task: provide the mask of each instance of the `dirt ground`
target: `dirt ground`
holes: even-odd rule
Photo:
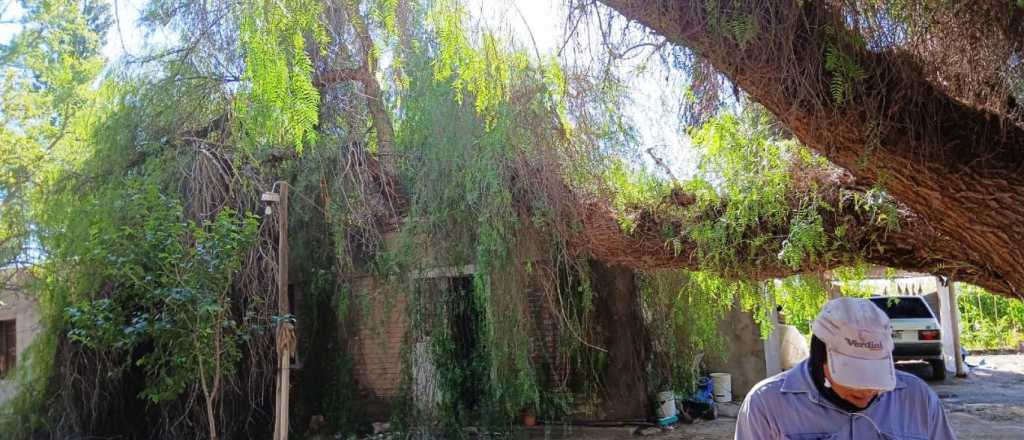
[[[955,378],[951,373],[946,380],[939,382],[929,382],[942,401],[954,430],[960,439],[981,440],[1024,440],[1024,380],[1024,354],[1002,355],[968,356],[968,364],[982,364],[970,369],[967,378]],[[677,425],[676,429],[652,435],[647,438],[663,440],[732,440],[736,419],[725,417],[712,421],[706,421],[693,425]],[[558,438],[611,440],[636,438],[632,428],[570,428],[556,427],[535,430],[529,438]],[[901,369],[928,379],[930,375],[930,367],[923,363],[917,364],[900,364]]]
[[[984,360],[984,364],[970,370],[967,378],[950,378],[940,383],[932,383],[933,388],[942,400],[954,429],[961,439],[1024,439],[1024,388],[1024,354],[1008,355],[968,356],[968,363],[975,364]]]

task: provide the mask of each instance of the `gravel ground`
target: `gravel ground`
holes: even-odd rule
[[[967,378],[954,378],[951,373],[946,380],[939,382],[929,382],[942,400],[953,428],[961,440],[1024,440],[1024,355],[1020,354],[1002,355],[970,356],[967,362],[971,364],[984,363],[970,370]],[[707,421],[693,425],[679,425],[673,430],[652,435],[647,438],[669,440],[732,440],[736,419],[723,417],[713,421]],[[588,429],[577,429],[572,432],[536,431],[531,433],[530,438],[559,438],[611,440],[637,438],[631,430],[623,428]],[[918,375],[927,380],[930,375],[930,367],[923,363],[915,364],[900,364],[901,369]]]

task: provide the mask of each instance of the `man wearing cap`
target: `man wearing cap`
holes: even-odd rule
[[[788,439],[793,440],[870,440],[875,439],[898,440],[943,440],[956,438],[949,425],[938,397],[920,378],[895,370],[892,356],[893,344],[890,322],[885,313],[868,300],[859,298],[838,298],[827,303],[813,323],[810,357],[789,370],[759,383],[747,395],[739,411],[735,436],[736,440]]]

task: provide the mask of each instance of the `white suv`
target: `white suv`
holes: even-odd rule
[[[942,347],[940,325],[934,314],[923,297],[913,296],[895,296],[891,297],[872,297],[871,301],[889,316],[893,331],[893,338],[895,345],[893,356],[895,361],[916,360],[922,360],[930,363],[933,380],[941,380],[945,378],[946,371],[942,353]]]

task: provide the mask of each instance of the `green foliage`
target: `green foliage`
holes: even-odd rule
[[[54,357],[62,329],[64,301],[62,293],[53,288],[59,283],[52,279],[35,280],[31,285],[21,286],[37,293],[40,316],[40,329],[30,345],[20,354],[13,377],[8,377],[9,385],[17,386],[17,392],[6,401],[0,404],[0,430],[13,439],[30,438],[32,433],[46,426],[47,421],[42,410],[52,390],[50,386],[50,378],[56,371]]]
[[[270,321],[263,298],[273,293],[251,271],[265,261],[266,252],[250,253],[257,231],[250,198],[261,190],[264,169],[255,164],[234,168],[231,160],[253,148],[293,144],[298,151],[311,144],[320,115],[306,38],[318,50],[327,40],[321,21],[321,2],[243,2],[223,8],[220,2],[153,2],[151,10],[174,14],[156,18],[180,26],[171,33],[188,41],[174,50],[153,52],[131,64],[109,67],[105,78],[97,78],[105,62],[97,55],[111,21],[108,1],[25,1],[25,22],[10,46],[0,47],[3,64],[0,106],[0,195],[0,224],[0,243],[13,245],[0,251],[0,265],[21,254],[25,243],[37,247],[36,269],[45,282],[35,289],[44,303],[44,333],[23,366],[33,365],[16,399],[15,418],[19,428],[36,429],[48,422],[52,434],[94,435],[88,430],[123,421],[101,420],[113,408],[145,408],[146,420],[125,420],[123,428],[172,437],[195,429],[193,406],[205,397],[225,423],[222,433],[264,422],[265,403],[250,403],[249,420],[227,416],[245,396],[262,398],[274,369],[265,366]],[[236,76],[243,66],[236,57],[237,38],[247,59],[240,84]],[[254,363],[252,371],[236,371],[243,354]],[[182,31],[201,20],[201,32]],[[81,406],[70,404],[77,398],[96,404]],[[165,425],[139,428],[155,420]],[[3,424],[13,420],[3,409]]]
[[[329,422],[332,429],[336,432],[351,434],[355,433],[358,426],[366,421],[357,419],[357,415],[360,414],[358,390],[360,384],[356,383],[353,361],[345,352],[336,358],[332,374],[324,386],[323,400],[320,404],[323,415]]]
[[[405,261],[417,270],[473,264],[477,270],[469,302],[446,301],[457,309],[444,308],[444,286],[416,295],[410,309],[414,320],[422,322],[414,332],[430,334],[434,362],[441,382],[440,421],[450,434],[461,433],[461,427],[477,416],[499,426],[517,415],[518,411],[536,401],[537,392],[533,368],[529,361],[526,329],[509,320],[518,320],[521,311],[516,308],[514,289],[522,281],[510,273],[517,263],[511,255],[519,225],[513,203],[507,167],[514,153],[509,138],[512,134],[502,118],[495,117],[488,129],[472,107],[462,105],[449,83],[412,75],[405,101],[408,112],[399,135],[398,151],[416,152],[416,159],[403,163],[402,172],[413,190],[410,218],[418,219],[403,230],[402,244]],[[472,335],[455,335],[444,325],[428,325],[453,319],[452,313],[471,314],[479,319]],[[468,381],[480,381],[480,414],[469,414],[459,392]],[[456,355],[455,336],[476,339],[478,350],[461,359]],[[422,242],[431,243],[432,261],[422,261]],[[410,280],[417,289],[420,281]]]
[[[466,27],[467,13],[464,6],[458,0],[439,0],[428,15],[428,20],[435,30],[438,47],[438,52],[434,61],[435,79],[442,82],[451,81],[456,101],[461,103],[467,93],[472,95],[472,101],[489,129],[495,124],[499,108],[505,104],[511,96],[519,75],[528,70],[529,62],[524,52],[512,49],[511,45],[495,34],[486,32],[481,36],[479,49],[474,43],[472,36]]]
[[[154,88],[140,87],[137,83],[109,81],[99,86],[93,95],[93,111],[68,119],[66,138],[52,146],[52,159],[42,167],[46,192],[35,215],[41,245],[48,253],[38,266],[46,282],[37,289],[43,299],[44,328],[33,368],[34,381],[19,390],[17,416],[22,421],[29,415],[40,424],[57,409],[40,406],[45,402],[60,404],[61,393],[90,393],[101,397],[105,390],[67,384],[63,376],[84,373],[65,361],[70,350],[96,363],[97,384],[122,377],[131,369],[144,373],[147,381],[134,395],[113,397],[137,404],[135,398],[161,402],[177,397],[184,389],[209,385],[207,399],[216,398],[225,388],[216,389],[220,376],[232,373],[240,352],[239,345],[251,329],[228,317],[233,306],[227,291],[255,234],[255,219],[224,209],[198,224],[187,221],[182,204],[159,190],[180,167],[179,156],[157,154],[162,143],[142,141],[165,126],[168,118],[150,105]],[[90,412],[72,410],[60,418],[73,420]],[[203,100],[193,101],[192,114],[201,117]],[[54,350],[59,347],[65,360],[54,367]],[[177,129],[190,127],[179,119],[171,124]],[[95,410],[102,413],[105,402]]]
[[[826,45],[825,54],[825,69],[831,76],[829,86],[833,101],[837,104],[841,104],[852,98],[853,88],[857,82],[863,80],[866,74],[861,66],[841,47],[835,43],[834,31],[828,30],[829,37],[832,41]],[[857,40],[861,47],[864,45],[862,40]]]
[[[862,297],[869,297],[875,294],[863,281],[868,279],[868,271],[873,267],[869,264],[864,263],[856,265],[836,268],[832,270],[834,281],[838,282],[840,290],[843,296]],[[891,279],[895,271],[887,273],[887,277]]]
[[[397,13],[398,15],[399,0],[381,0],[372,3],[370,12],[372,16],[380,25],[385,34],[392,37],[398,35]]]
[[[898,230],[900,226],[899,222],[901,215],[899,212],[899,207],[895,199],[880,187],[875,186],[862,193],[854,192],[847,193],[848,197],[852,197],[854,205],[858,210],[869,214],[870,223],[877,225],[884,226],[886,231]]]
[[[787,324],[796,326],[804,334],[809,334],[811,324],[829,297],[829,293],[821,278],[812,274],[795,275],[774,283],[772,294],[777,305],[781,306]],[[870,297],[876,293],[864,282],[868,277],[868,271],[874,266],[867,264],[859,264],[851,266],[841,267],[832,269],[832,279],[828,282],[837,284],[841,294],[848,297]]]
[[[710,34],[730,39],[742,48],[746,46],[751,40],[757,36],[760,31],[760,23],[756,16],[748,14],[736,14],[723,10],[719,0],[705,0],[703,6],[708,18],[707,26]]]
[[[743,226],[750,225],[756,214],[762,214],[767,220],[780,220],[784,217],[787,206],[784,202],[785,191],[790,181],[788,172],[789,158],[797,146],[774,138],[771,133],[771,123],[766,114],[749,110],[739,115],[725,114],[710,121],[691,134],[694,146],[701,152],[700,179],[714,185],[722,196],[729,199],[730,203],[738,203],[741,208],[730,214]]]
[[[764,284],[757,282],[726,279],[709,272],[662,271],[641,274],[639,278],[639,297],[645,316],[649,316],[648,328],[652,335],[654,350],[648,383],[651,393],[668,388],[686,394],[694,392],[697,380],[701,374],[701,361],[712,356],[725,357],[729,343],[723,336],[720,330],[727,313],[737,306],[742,310],[752,313],[764,337],[770,334]]]
[[[805,261],[813,261],[817,255],[824,251],[827,237],[822,224],[822,219],[817,210],[817,204],[812,203],[798,210],[792,214],[789,225],[789,234],[782,244],[782,248],[778,255],[780,260],[794,269],[799,268]]]
[[[753,38],[757,36],[760,31],[760,23],[755,15],[744,15],[734,19],[730,24],[731,36],[741,48],[746,46]]]
[[[957,283],[959,307],[962,327],[961,340],[963,347],[970,350],[985,349],[1015,349],[1024,339],[1024,301],[994,295],[979,287],[964,283]]]
[[[316,358],[322,360],[323,376],[307,376],[316,365],[309,364],[301,374],[302,382],[311,381],[307,386],[315,389],[314,395],[319,395],[318,408],[314,409],[314,414],[323,414],[332,431],[346,435],[354,434],[365,421],[360,418],[363,412],[359,405],[359,385],[356,378],[352,353],[345,349],[334,349]],[[331,282],[331,273],[319,272],[312,280],[308,294],[303,299],[303,303],[308,305],[309,310],[299,316],[303,319],[299,328],[306,331],[325,334],[329,340],[313,338],[299,342],[299,347],[336,347],[347,348],[347,342],[351,335],[352,329],[348,303],[349,289],[343,286],[338,286]],[[325,319],[321,322],[317,318],[333,314],[333,319]],[[313,359],[307,355],[307,359]]]
[[[18,24],[21,28],[6,45],[0,45],[0,144],[0,268],[14,264],[23,265],[38,257],[32,224],[35,202],[41,198],[47,163],[63,158],[53,157],[55,145],[69,136],[74,119],[82,109],[87,107],[94,92],[90,85],[104,64],[98,54],[103,44],[103,36],[111,23],[108,3],[95,1],[23,1],[21,6],[25,11]]]
[[[629,234],[633,229],[634,216],[642,213],[654,216],[663,226],[662,234],[666,247],[678,253],[684,249],[684,243],[693,243],[701,269],[739,278],[756,277],[762,268],[777,268],[781,265],[796,270],[813,264],[821,258],[834,258],[833,252],[843,251],[848,235],[843,223],[827,230],[824,216],[840,208],[847,209],[851,206],[869,218],[870,224],[885,227],[872,237],[877,244],[885,231],[897,229],[901,215],[898,205],[885,191],[875,188],[862,192],[854,191],[842,192],[840,200],[828,203],[818,192],[814,178],[794,183],[793,171],[812,174],[827,167],[826,161],[795,141],[780,139],[775,125],[762,108],[751,104],[738,114],[721,114],[689,133],[701,159],[696,177],[671,190],[669,185],[643,173],[632,172],[620,163],[611,162],[604,174],[623,228]],[[671,202],[680,192],[695,199],[682,205]]]
[[[672,389],[686,393],[693,392],[699,373],[700,361],[706,353],[719,353],[727,343],[718,331],[718,323],[732,306],[732,302],[709,301],[708,295],[716,293],[691,288],[690,275],[678,270],[644,274],[639,279],[639,292],[644,311],[652,317],[649,327],[655,347],[649,385],[654,389]],[[700,283],[692,282],[698,288]]]
[[[119,287],[115,294],[105,298],[84,298],[74,301],[65,311],[67,334],[71,341],[93,350],[112,350],[130,353],[141,344],[152,344],[153,349],[132,362],[146,371],[147,384],[139,396],[154,402],[175,398],[198,379],[211,380],[215,376],[232,374],[239,355],[239,343],[252,331],[230,317],[231,302],[227,294],[233,277],[240,267],[242,254],[251,244],[255,236],[256,220],[225,209],[208,223],[197,225],[183,219],[180,205],[159,195],[154,188],[141,188],[129,182],[125,201],[117,204],[116,209],[136,213],[131,222],[97,225],[87,246],[92,252],[86,257],[97,263],[98,276]]]
[[[329,39],[320,19],[322,4],[317,0],[291,0],[268,2],[257,0],[248,0],[241,3],[239,36],[245,55],[245,80],[248,86],[237,102],[236,109],[241,118],[240,123],[249,143],[256,147],[285,144],[291,144],[300,154],[304,146],[315,143],[317,135],[315,127],[319,120],[320,94],[312,82],[313,66],[309,51],[323,50]],[[307,35],[313,46],[307,50]]]
[[[545,383],[544,354],[589,365],[590,359],[574,358],[583,338],[589,335],[584,316],[590,313],[589,291],[577,270],[579,262],[567,259],[562,236],[551,226],[561,224],[557,209],[537,186],[545,184],[528,180],[530,166],[545,166],[546,155],[565,147],[566,130],[551,127],[566,121],[561,117],[565,79],[559,68],[529,66],[525,53],[489,33],[473,39],[464,26],[465,11],[455,2],[441,2],[432,10],[428,21],[437,35],[437,54],[429,59],[406,59],[407,82],[400,99],[403,104],[396,151],[401,159],[399,170],[412,202],[398,244],[398,253],[389,258],[403,274],[425,273],[440,268],[473,268],[472,289],[455,295],[443,278],[435,280],[404,276],[400,290],[414,293],[406,296],[411,324],[409,340],[420,341],[429,336],[430,357],[437,372],[440,401],[432,418],[452,437],[466,436],[461,427],[476,422],[497,430],[507,430],[524,409],[557,418],[569,405],[571,393]],[[535,353],[527,293],[539,289],[538,282],[561,302],[563,314],[560,318],[575,338],[565,335],[557,353]],[[458,331],[451,328],[457,316],[472,316],[472,328]],[[417,413],[403,409],[401,425],[422,423]],[[535,259],[551,258],[543,269],[533,266]],[[531,246],[538,253],[525,253]]]
[[[811,324],[829,297],[820,278],[812,276],[796,275],[784,279],[774,285],[773,293],[776,304],[781,307],[787,324],[796,326],[802,334],[809,334]]]
[[[605,172],[604,180],[612,192],[612,207],[617,212],[620,226],[625,233],[632,233],[635,227],[631,214],[635,213],[640,209],[645,207],[654,206],[661,197],[668,192],[669,185],[664,181],[641,170],[632,170],[624,161],[618,160],[612,162]]]
[[[795,267],[815,258],[827,245],[819,212],[820,202],[809,195],[797,212],[791,213],[787,196],[791,183],[790,167],[795,161],[814,164],[815,159],[800,145],[792,141],[780,141],[773,136],[770,121],[765,114],[755,110],[749,110],[739,115],[725,114],[711,120],[692,134],[694,146],[701,151],[700,175],[683,186],[697,196],[697,203],[691,206],[687,222],[693,224],[686,233],[697,245],[697,251],[705,268],[720,271],[740,271],[769,262],[754,260],[760,255],[777,256],[783,263]],[[788,230],[788,237],[781,242],[774,237],[774,230]],[[704,216],[705,212],[715,212],[717,216]]]

